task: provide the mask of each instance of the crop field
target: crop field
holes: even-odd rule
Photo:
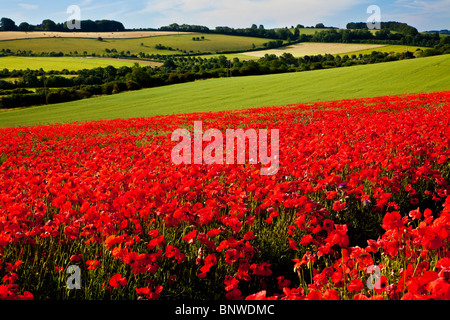
[[[296,57],[301,57],[306,55],[331,54],[342,54],[350,52],[366,50],[370,50],[370,52],[374,50],[379,50],[384,47],[384,45],[364,44],[355,44],[333,43],[325,43],[307,42],[305,43],[299,43],[281,48],[277,49],[273,49],[258,51],[254,51],[243,53],[242,54],[250,56],[259,57],[264,57],[265,54],[274,54],[278,56],[282,55],[284,53],[289,53]]]
[[[142,52],[146,54],[156,54],[167,55],[189,53],[215,53],[225,51],[243,51],[252,49],[254,44],[256,48],[262,47],[265,42],[270,41],[267,39],[222,35],[216,34],[182,34],[130,39],[104,39],[100,42],[96,37],[95,39],[77,38],[46,38],[14,40],[8,40],[0,41],[0,49],[9,49],[14,52],[18,50],[25,51],[31,51],[35,53],[46,52],[61,52],[65,54],[82,54],[85,52],[90,55],[93,53],[100,55],[105,53],[106,49],[127,52],[131,54],[138,54]],[[160,44],[174,50],[160,49],[156,49],[155,46]],[[192,39],[194,36],[201,38],[197,42]],[[203,41],[200,36],[204,36]]]
[[[358,56],[359,54],[366,55],[364,54],[369,54],[369,55],[374,51],[384,52],[391,53],[402,53],[406,51],[415,52],[418,50],[425,50],[430,48],[424,47],[413,46],[397,45],[385,45],[379,48],[373,49],[371,49],[361,50],[347,53],[349,56],[354,55]]]
[[[24,70],[28,69],[33,70],[38,70],[42,68],[45,71],[55,70],[60,71],[66,69],[70,71],[73,70],[90,69],[98,67],[105,67],[109,65],[118,68],[125,66],[131,67],[136,62],[143,65],[161,65],[161,63],[139,60],[114,59],[86,57],[33,57],[11,56],[4,57],[0,57],[0,69],[6,68],[10,70]]]
[[[448,235],[450,231],[450,91],[312,103],[244,110],[171,115],[60,125],[0,129],[0,280],[0,299],[124,299],[289,300],[377,300],[450,299],[450,244]],[[215,142],[219,141],[217,132],[238,128],[253,131],[260,142],[256,162],[250,162],[250,142],[231,156],[205,137],[207,129],[215,129]],[[191,134],[196,120],[202,123],[200,151],[193,140],[194,156],[184,149],[190,162],[173,163],[174,148],[180,143],[172,137],[176,129],[184,128]],[[264,131],[272,136],[267,150],[261,146]],[[267,156],[276,169],[269,175],[261,174],[268,164]],[[198,156],[205,158],[213,155],[214,163],[197,162]],[[68,271],[75,269],[80,278],[69,278]],[[236,163],[241,155],[247,161]]]
[[[81,121],[143,117],[147,117],[156,115],[227,110],[322,101],[359,98],[420,92],[428,92],[450,90],[450,60],[448,55],[438,56],[394,62],[295,73],[214,79],[141,90],[59,104],[40,106],[0,113],[0,127],[23,126]]]
[[[0,34],[0,40],[14,40],[23,39],[46,38],[95,38],[101,37],[107,39],[122,39],[141,38],[157,36],[161,36],[183,34],[192,34],[188,32],[155,31],[138,31],[116,32],[68,32],[36,31],[31,32],[13,31],[2,31]]]

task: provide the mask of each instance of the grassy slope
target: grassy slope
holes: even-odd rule
[[[178,35],[162,36],[133,39],[105,39],[99,42],[97,39],[61,38],[48,38],[17,40],[10,40],[0,41],[0,49],[9,49],[13,51],[22,50],[31,50],[34,52],[62,52],[66,54],[77,51],[80,55],[85,51],[89,54],[93,53],[98,54],[105,53],[105,49],[115,49],[119,52],[122,51],[137,54],[140,52],[151,54],[181,54],[183,50],[191,51],[195,53],[202,52],[238,51],[251,49],[253,43],[257,47],[261,47],[268,39],[211,34],[189,34],[185,35]],[[158,44],[182,51],[177,51],[159,50],[154,47]],[[206,40],[198,41],[192,41],[193,36],[200,37],[203,35]]]
[[[115,59],[100,59],[76,57],[30,57],[8,56],[6,57],[0,57],[0,69],[6,68],[10,70],[16,69],[17,70],[25,70],[28,68],[32,70],[38,70],[41,68],[46,71],[53,70],[64,70],[62,69],[73,70],[90,69],[98,67],[104,67],[111,65],[117,68],[124,66],[130,67],[134,65],[134,61],[126,61]],[[142,62],[142,64],[147,64],[146,62]]]
[[[450,55],[432,57],[377,64],[295,73],[248,77],[215,79],[149,89],[55,105],[42,106],[0,113],[0,127],[43,124],[106,119],[142,117],[164,114],[199,112],[225,110],[277,105],[284,105],[305,102],[335,100],[419,92],[450,90]]]

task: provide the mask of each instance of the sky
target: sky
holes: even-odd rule
[[[393,21],[404,22],[415,27],[420,31],[450,29],[450,0],[429,0],[425,1],[409,0],[378,1],[362,0],[225,0],[82,0],[0,0],[0,17],[7,17],[13,19],[18,26],[21,22],[27,22],[31,24],[39,24],[45,19],[50,19],[58,23],[68,21],[74,12],[67,13],[68,6],[75,5],[79,7],[81,20],[95,20],[108,19],[122,22],[127,29],[138,28],[158,28],[172,23],[202,25],[211,28],[218,26],[227,26],[235,28],[244,28],[249,27],[253,24],[262,25],[266,28],[287,27],[299,25],[312,26],[322,22],[325,26],[344,28],[348,22],[366,22],[374,12],[367,12],[368,6],[377,5],[380,9],[381,21]]]

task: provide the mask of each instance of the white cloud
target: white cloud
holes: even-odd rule
[[[327,17],[336,16],[353,6],[361,4],[362,0],[337,0],[333,1],[325,0],[317,0],[313,1],[307,0],[217,0],[213,1],[205,0],[148,0],[145,8],[137,13],[146,14],[152,14],[155,18],[154,24],[161,25],[173,22],[206,25],[210,27],[220,26],[224,25],[246,27],[253,23],[258,24],[264,22],[279,26],[286,26],[295,25],[299,23],[306,25],[313,25],[320,22],[326,23]]]
[[[402,7],[408,9],[412,9],[417,12],[420,11],[423,13],[434,13],[445,12],[450,13],[450,0],[427,1],[409,0],[398,0],[394,3],[399,7]]]
[[[26,10],[34,10],[38,9],[39,6],[37,5],[22,3],[17,4],[22,8]]]

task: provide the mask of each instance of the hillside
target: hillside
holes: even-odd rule
[[[250,50],[253,48],[262,48],[264,43],[268,42],[269,39],[214,34],[200,35],[183,34],[156,36],[141,38],[106,38],[101,41],[97,39],[60,37],[11,40],[0,41],[0,50],[10,50],[11,52],[24,51],[31,51],[35,53],[47,52],[62,53],[66,55],[79,54],[94,55],[101,55],[113,50],[117,52],[124,52],[130,55],[138,55],[141,53],[167,55],[193,53],[215,53],[225,51],[241,51]],[[198,40],[192,40],[198,37]]]
[[[225,110],[320,101],[347,99],[387,95],[450,90],[450,55],[432,57],[368,65],[295,73],[234,78],[225,78],[201,81],[148,89],[54,105],[36,107],[0,113],[0,127],[46,124],[106,119],[142,117],[164,114],[186,113]]]

